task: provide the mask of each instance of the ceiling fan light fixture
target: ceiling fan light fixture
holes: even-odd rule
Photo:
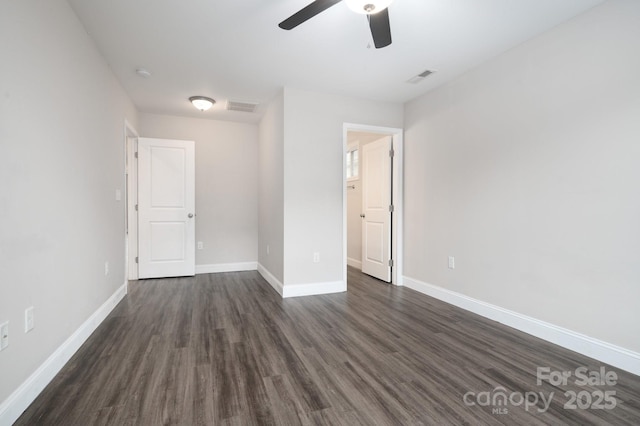
[[[393,0],[345,0],[348,7],[352,10],[357,13],[364,14],[374,14],[379,12],[389,7]]]
[[[211,108],[216,101],[213,99],[207,97],[201,96],[193,96],[189,98],[189,100],[196,108],[203,112]]]

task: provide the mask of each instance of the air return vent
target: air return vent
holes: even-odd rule
[[[436,71],[426,70],[421,73],[413,77],[407,81],[407,83],[416,84],[420,82],[430,75],[434,73]]]
[[[230,111],[238,111],[242,112],[253,113],[257,107],[256,103],[243,102],[235,101],[227,101],[226,109]]]

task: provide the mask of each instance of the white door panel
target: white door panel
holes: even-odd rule
[[[377,141],[364,145],[362,149],[363,224],[362,229],[362,271],[386,282],[391,282],[391,268],[389,264],[391,257],[391,161],[390,152],[392,144],[391,137],[385,137]]]
[[[366,242],[365,247],[367,247],[365,254],[367,263],[374,262],[377,264],[381,264],[385,261],[384,257],[385,253],[384,246],[384,223],[379,223],[368,221],[365,223],[366,229],[364,233],[366,236]]]
[[[152,162],[151,165],[151,198],[150,200],[151,208],[181,208],[185,207],[185,178],[184,174],[185,156],[185,151],[183,148],[150,146]]]
[[[138,160],[139,274],[139,278],[148,278],[182,276],[191,276],[195,274],[195,178],[194,141],[186,141],[139,138],[138,145]]]
[[[168,261],[181,261],[185,259],[186,255],[185,250],[187,235],[187,230],[184,222],[150,222],[150,239],[155,242],[151,247],[151,251],[150,258],[151,262]]]

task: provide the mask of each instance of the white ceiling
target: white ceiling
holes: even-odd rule
[[[224,111],[225,100],[256,102],[265,105],[284,86],[382,101],[405,102],[449,81],[481,63],[599,4],[604,0],[395,0],[389,9],[393,42],[391,46],[378,50],[369,46],[371,39],[366,17],[356,14],[341,2],[291,31],[280,30],[277,24],[309,3],[308,0],[68,0],[107,61],[139,110],[145,112],[216,119],[256,122],[263,108],[254,114]],[[219,102],[210,110],[203,113],[192,107],[186,98],[193,95],[214,97]],[[409,79],[427,69],[437,71],[417,85],[406,83]],[[134,71],[141,66],[153,73],[149,79],[140,78]]]

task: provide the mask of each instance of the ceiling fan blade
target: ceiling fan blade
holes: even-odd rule
[[[392,42],[388,9],[385,9],[375,14],[367,15],[375,47],[377,49],[385,47],[391,44]]]
[[[338,3],[343,0],[316,0],[280,23],[279,27],[286,30],[290,30],[294,28],[325,10]]]

